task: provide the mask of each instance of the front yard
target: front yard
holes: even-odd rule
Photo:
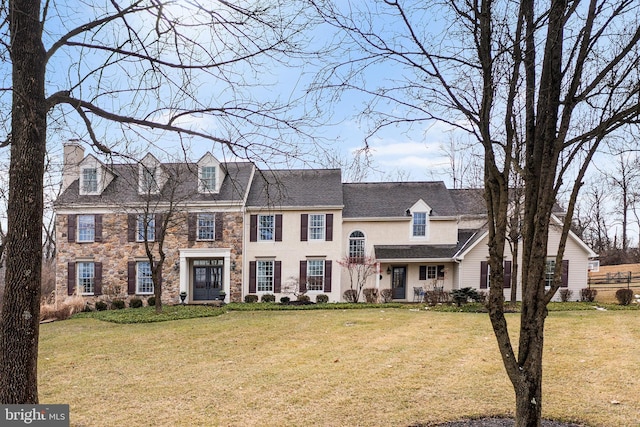
[[[403,426],[487,415],[510,415],[514,408],[514,395],[501,363],[487,314],[446,313],[404,308],[379,308],[360,310],[270,311],[233,311],[219,316],[166,322],[123,325],[82,318],[41,325],[39,373],[40,403],[67,403],[71,405],[71,426],[307,426]],[[637,311],[592,311],[552,312],[547,323],[543,417],[583,422],[593,426],[625,426],[640,425],[640,320]],[[515,313],[508,318],[515,328],[519,318]]]

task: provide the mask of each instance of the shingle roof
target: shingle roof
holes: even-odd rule
[[[455,189],[449,190],[450,194],[456,205],[460,215],[486,215],[487,213],[486,202],[484,198],[484,189],[480,188],[474,189]]]
[[[198,180],[197,175],[198,167],[197,163],[170,163],[162,164],[163,171],[169,174],[169,181],[163,187],[159,195],[151,196],[160,200],[169,200],[172,196],[168,195],[172,190],[171,182],[176,183],[173,201],[208,202],[237,202],[242,201],[247,190],[254,166],[247,162],[222,163],[222,165],[226,171],[225,177],[221,185],[219,193],[204,194],[197,191]],[[108,167],[116,176],[101,195],[79,195],[79,180],[74,181],[56,200],[56,205],[101,205],[110,204],[119,206],[145,202],[146,196],[138,193],[138,169],[137,164],[115,164]]]
[[[459,230],[457,244],[443,245],[374,245],[375,257],[379,260],[404,259],[420,259],[424,260],[433,259],[452,259],[457,253],[461,251],[473,242],[473,237],[479,234],[477,230]]]
[[[247,203],[248,207],[267,207],[271,206],[286,207],[343,206],[343,190],[341,182],[341,171],[337,169],[322,169],[304,170],[298,169],[296,170],[280,170],[256,171],[254,181],[248,197]]]
[[[405,211],[421,199],[432,208],[432,216],[454,216],[459,213],[454,200],[442,181],[436,182],[407,182],[385,183],[354,183],[344,184],[344,207],[343,218],[387,217],[398,217],[405,216]]]

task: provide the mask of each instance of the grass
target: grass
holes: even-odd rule
[[[513,391],[504,372],[487,315],[471,313],[449,313],[403,308],[379,308],[358,310],[272,311],[230,311],[223,315],[167,322],[120,324],[81,318],[41,325],[39,385],[41,403],[67,403],[71,405],[71,426],[245,426],[249,425],[272,426],[403,426],[487,415],[513,415],[514,403]],[[635,311],[592,311],[551,312],[547,322],[543,414],[547,418],[584,422],[591,426],[627,426],[640,424],[640,378],[635,371],[640,364],[640,318]],[[512,328],[517,328],[519,317],[515,314],[507,315]]]

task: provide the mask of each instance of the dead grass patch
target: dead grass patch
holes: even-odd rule
[[[158,323],[122,325],[87,319],[74,319],[41,326],[40,369],[40,401],[46,403],[67,403],[71,405],[71,425],[112,426],[249,426],[317,425],[322,426],[401,426],[491,415],[513,415],[514,397],[499,356],[487,314],[439,313],[403,309],[294,312],[231,312],[222,316]],[[582,312],[551,313],[547,323],[543,414],[545,418],[584,422],[591,426],[639,425],[640,381],[635,368],[640,365],[640,319],[635,312]],[[516,328],[520,317],[516,314],[508,316],[512,328]]]
[[[83,311],[85,304],[84,299],[80,296],[73,295],[75,296],[70,296],[61,301],[43,302],[40,307],[40,321],[64,320],[69,318],[74,314]]]

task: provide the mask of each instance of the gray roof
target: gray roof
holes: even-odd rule
[[[343,206],[343,190],[341,182],[341,171],[337,169],[317,169],[305,170],[298,169],[294,170],[279,170],[257,171],[247,201],[249,207],[284,207]]]
[[[374,245],[375,257],[380,260],[395,259],[414,259],[418,260],[441,259],[453,259],[455,255],[470,246],[475,240],[475,236],[480,235],[479,230],[459,230],[457,244],[441,245],[428,244],[424,245]]]
[[[455,189],[449,190],[450,194],[456,205],[460,215],[486,215],[487,213],[486,202],[484,196],[484,189],[480,188],[473,189]]]
[[[354,183],[344,184],[344,205],[343,218],[389,217],[397,217],[406,216],[405,211],[421,199],[431,207],[433,216],[454,216],[458,214],[457,206],[449,191],[442,182],[406,182],[384,183]]]
[[[151,199],[164,200],[200,202],[238,202],[242,201],[247,190],[254,166],[247,162],[221,163],[226,172],[225,177],[221,185],[219,193],[198,193],[198,165],[194,163],[165,163],[161,165],[163,171],[170,176],[158,195],[151,195]],[[110,204],[120,206],[144,202],[147,197],[138,193],[138,164],[115,164],[107,167],[116,176],[100,195],[79,195],[79,179],[75,180],[56,200],[56,205],[101,205]],[[174,186],[175,190],[171,196]]]

